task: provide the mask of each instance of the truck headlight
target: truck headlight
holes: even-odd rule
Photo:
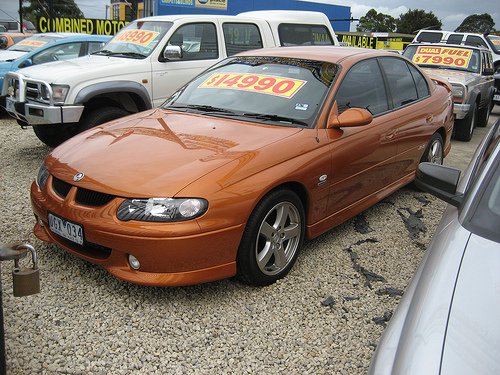
[[[64,103],[64,102],[69,90],[69,86],[63,85],[52,85],[53,100],[54,104],[60,104]]]
[[[452,85],[453,92],[453,96],[454,102],[458,103],[462,103],[464,101],[465,97],[465,90],[464,86],[460,85]]]
[[[157,222],[173,222],[189,220],[200,216],[205,213],[208,207],[208,203],[205,199],[197,198],[148,198],[144,199],[126,199],[120,206],[117,211],[117,218],[123,221],[133,220]]]

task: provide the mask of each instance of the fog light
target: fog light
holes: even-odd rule
[[[134,255],[129,254],[128,256],[128,260],[130,265],[132,269],[137,270],[140,268],[140,263],[138,259],[133,256]]]

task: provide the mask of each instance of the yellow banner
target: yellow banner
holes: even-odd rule
[[[124,42],[137,44],[147,46],[159,33],[151,31],[143,30],[127,30],[119,33],[111,42]]]
[[[443,47],[420,46],[413,58],[413,62],[419,64],[442,65],[446,65],[458,67],[467,67],[473,52],[467,49]]]
[[[301,87],[307,83],[306,81],[280,77],[263,75],[242,74],[232,73],[215,73],[199,86],[199,87],[232,89],[249,91],[279,96],[287,98],[291,98]]]
[[[18,45],[28,45],[38,47],[40,47],[47,43],[46,42],[33,40],[23,40],[19,42],[18,41]]]

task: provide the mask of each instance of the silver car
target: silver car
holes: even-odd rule
[[[448,206],[420,265],[410,283],[378,346],[368,374],[454,374],[500,374],[500,120],[497,120],[478,148],[462,179],[458,169],[425,163],[420,164],[416,182],[419,187],[448,202]]]

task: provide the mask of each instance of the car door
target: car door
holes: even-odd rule
[[[210,22],[196,22],[181,25],[177,28],[170,37],[164,47],[171,45],[176,45],[181,47],[183,53],[181,61],[152,61],[152,77],[153,105],[157,106],[164,102],[170,95],[174,91],[182,86],[197,75],[218,61],[222,56],[219,45],[219,34],[217,24]]]
[[[393,112],[397,120],[394,139],[397,144],[397,155],[394,171],[396,180],[414,172],[418,164],[426,146],[437,127],[434,123],[442,116],[443,108],[432,100],[427,82],[423,75],[414,66],[402,59],[385,57],[379,60],[387,80]]]
[[[395,118],[389,107],[385,83],[376,57],[359,62],[346,73],[339,86],[335,95],[336,106],[339,114],[349,108],[365,108],[373,114],[373,120],[369,125],[328,130],[330,134],[332,161],[332,175],[328,177],[330,188],[327,213],[331,215],[349,207],[393,182],[394,178],[393,174],[397,145],[394,139],[396,126]]]

